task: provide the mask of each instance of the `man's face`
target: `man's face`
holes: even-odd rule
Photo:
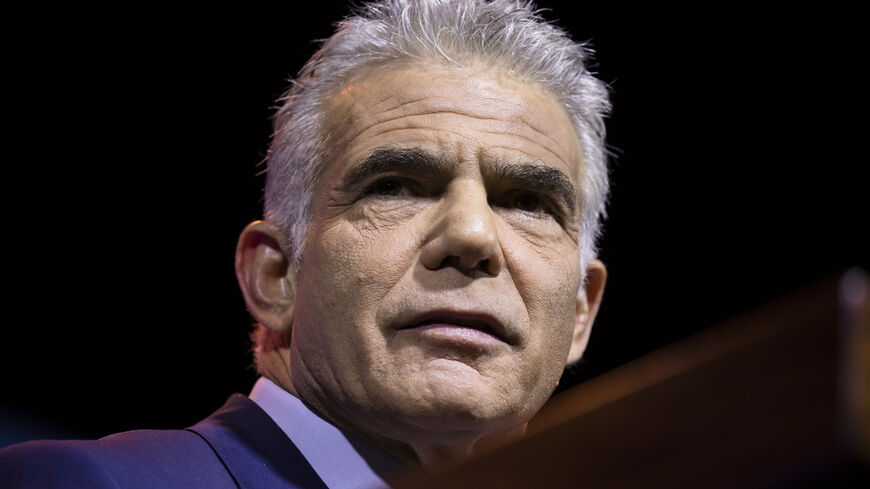
[[[545,91],[502,77],[495,71],[463,71],[430,66],[413,66],[380,71],[346,87],[331,103],[328,114],[330,158],[313,201],[313,218],[298,273],[292,331],[291,376],[300,396],[340,423],[374,436],[406,442],[408,436],[489,431],[516,426],[531,417],[550,395],[564,367],[572,338],[581,275],[577,238],[579,214],[575,196],[581,171],[582,154],[567,115]]]

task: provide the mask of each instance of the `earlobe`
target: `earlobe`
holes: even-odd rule
[[[240,236],[236,251],[235,268],[237,278],[249,311],[259,323],[276,332],[289,332],[292,325],[293,307],[295,295],[295,276],[288,241],[284,232],[277,224],[269,221],[255,221],[247,226]]]
[[[587,267],[586,279],[578,295],[576,305],[575,322],[572,343],[568,357],[568,363],[573,363],[580,359],[588,343],[593,323],[598,311],[602,298],[607,276],[606,268],[600,260],[595,259],[591,261]]]

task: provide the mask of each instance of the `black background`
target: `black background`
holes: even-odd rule
[[[9,17],[11,55],[4,78],[13,85],[5,100],[5,279],[0,430],[13,439],[28,436],[95,436],[142,427],[185,427],[212,412],[233,392],[247,392],[255,378],[249,353],[251,323],[236,285],[232,265],[236,237],[247,222],[261,217],[262,166],[275,101],[296,72],[347,9],[344,2],[322,1],[302,12],[295,3],[251,8],[160,9],[155,7],[88,8],[66,5]],[[544,1],[545,17],[568,29],[577,40],[591,40],[597,54],[599,76],[611,85],[614,111],[607,128],[613,159],[611,205],[601,249],[610,273],[604,302],[583,364],[565,385],[594,376],[659,347],[847,267],[868,264],[866,155],[862,147],[867,122],[859,67],[867,62],[856,11],[839,10],[831,4],[809,10],[746,7],[603,7]]]

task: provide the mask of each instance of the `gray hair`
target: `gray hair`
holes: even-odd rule
[[[324,129],[327,101],[353,79],[379,67],[406,63],[440,61],[457,67],[481,62],[503,70],[518,80],[538,84],[550,92],[566,111],[580,140],[585,162],[580,188],[581,225],[578,236],[582,269],[594,258],[609,186],[604,138],[605,128],[603,120],[610,108],[606,85],[593,76],[585,66],[591,52],[585,45],[571,40],[566,32],[543,20],[529,0],[383,0],[365,5],[356,14],[340,22],[334,35],[325,41],[292,83],[274,120],[274,133],[268,155],[265,197],[265,217],[281,225],[287,232],[297,269],[301,261],[304,241],[311,222],[313,193],[327,161],[327,135]]]

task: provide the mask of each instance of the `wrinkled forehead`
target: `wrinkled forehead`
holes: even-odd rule
[[[346,160],[349,155],[364,153],[367,145],[386,145],[397,143],[423,118],[437,116],[462,122],[454,129],[459,139],[470,131],[485,135],[492,134],[491,149],[497,152],[504,138],[511,138],[511,146],[533,158],[542,158],[548,165],[559,167],[579,182],[583,159],[580,144],[568,115],[551,94],[538,85],[516,80],[499,69],[467,68],[422,63],[385,67],[355,78],[344,86],[327,104],[325,126],[331,160]]]

